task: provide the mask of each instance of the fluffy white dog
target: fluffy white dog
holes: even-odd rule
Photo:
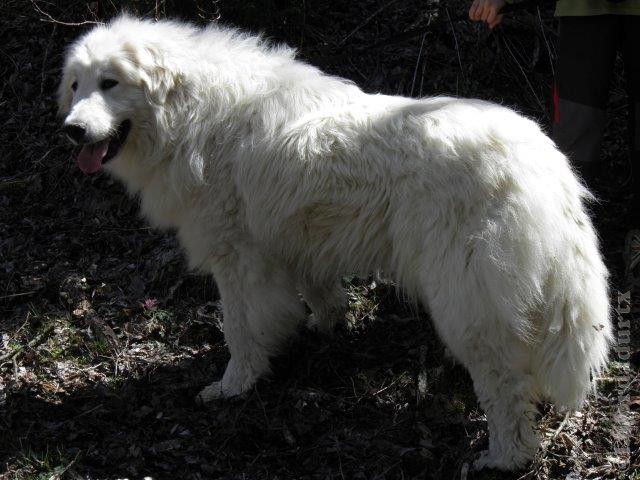
[[[477,460],[477,467],[518,468],[532,458],[539,444],[530,418],[536,401],[545,399],[570,407],[580,407],[591,386],[590,375],[604,366],[611,338],[606,271],[584,203],[589,194],[573,174],[566,159],[533,122],[508,109],[484,101],[449,98],[414,99],[364,93],[356,86],[295,59],[291,48],[268,45],[259,38],[216,25],[203,29],[172,22],[150,22],[123,16],[105,26],[97,26],[69,48],[58,101],[68,135],[82,147],[76,161],[87,174],[103,168],[124,182],[132,195],[139,195],[142,212],[154,226],[175,229],[191,265],[213,274],[221,292],[224,311],[224,335],[232,356],[221,380],[206,387],[198,396],[204,402],[245,392],[269,370],[269,359],[305,317],[300,291],[313,312],[311,322],[319,329],[330,330],[348,305],[339,280],[344,273],[381,270],[393,277],[410,297],[428,307],[440,337],[470,373],[490,430],[490,448]]]

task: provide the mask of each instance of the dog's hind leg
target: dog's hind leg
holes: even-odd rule
[[[540,442],[534,429],[534,422],[537,411],[534,403],[537,397],[534,377],[527,369],[528,346],[501,322],[481,317],[481,308],[471,294],[465,300],[470,303],[463,305],[459,302],[449,302],[445,309],[442,305],[432,305],[432,315],[434,323],[443,341],[470,373],[478,400],[486,415],[489,433],[489,447],[474,464],[478,470],[485,467],[511,470],[522,467],[533,458]]]
[[[215,399],[238,395],[250,389],[260,377],[269,372],[269,357],[275,354],[304,318],[305,312],[303,304],[300,300],[293,282],[285,269],[264,260],[261,255],[252,254],[236,260],[226,259],[223,266],[217,265],[215,277],[222,297],[224,335],[231,357],[221,380],[214,382],[199,393],[196,400],[202,403]]]
[[[308,320],[307,324],[309,328],[314,329],[322,333],[330,334],[338,323],[344,320],[344,316],[348,307],[348,302],[346,292],[339,280],[322,286],[307,284],[303,284],[300,288],[304,298],[312,312]]]
[[[489,448],[481,453],[474,465],[477,470],[487,467],[508,470],[512,470],[524,467],[534,457],[539,445],[539,439],[534,427],[538,413],[533,401],[534,381],[531,375],[515,371],[505,364],[496,363],[494,353],[490,348],[480,349],[480,355],[476,361],[467,365],[472,377],[477,398],[486,415],[489,434]],[[487,355],[481,360],[483,353]]]

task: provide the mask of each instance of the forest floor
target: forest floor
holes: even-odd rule
[[[198,406],[193,397],[205,385],[222,374],[228,357],[221,329],[220,303],[213,279],[190,272],[173,235],[152,230],[138,217],[136,201],[128,198],[120,185],[104,175],[84,176],[70,159],[70,149],[59,132],[55,96],[64,48],[96,20],[108,19],[124,5],[132,11],[159,17],[196,4],[203,19],[216,18],[299,48],[300,57],[332,74],[348,77],[367,91],[414,96],[446,94],[500,101],[547,126],[557,32],[551,9],[532,7],[509,16],[494,32],[463,19],[469,2],[426,0],[376,0],[319,2],[284,0],[182,2],[5,0],[0,7],[0,107],[0,305],[0,479],[103,479],[151,477],[155,479],[587,479],[640,479],[637,423],[640,404],[637,320],[633,326],[630,362],[612,355],[613,363],[582,412],[565,416],[550,406],[542,406],[540,428],[543,444],[533,463],[521,472],[473,471],[472,461],[488,444],[486,420],[477,403],[468,373],[448,357],[426,314],[404,303],[391,282],[353,277],[346,283],[351,301],[346,326],[330,338],[302,330],[284,355],[274,360],[273,374],[241,398]],[[624,288],[622,265],[626,201],[624,182],[628,174],[624,137],[626,107],[622,77],[618,71],[614,82],[599,192],[603,202],[592,208],[612,277],[612,306]],[[617,416],[619,405],[629,408]],[[615,450],[627,446],[630,454]]]

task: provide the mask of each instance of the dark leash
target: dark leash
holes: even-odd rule
[[[313,60],[322,64],[343,59],[351,55],[368,50],[396,44],[419,37],[423,36],[436,29],[444,27],[441,22],[428,23],[429,24],[414,28],[388,37],[371,45],[362,46],[356,47],[349,52],[345,52],[337,54],[317,56]],[[507,14],[526,10],[532,7],[545,6],[555,4],[556,0],[523,0],[523,2],[507,4],[501,8],[500,14]],[[447,7],[440,6],[432,12],[446,18],[453,29],[454,22],[469,20],[468,11],[451,16]]]
[[[376,48],[391,45],[422,36],[434,28],[430,25],[418,27],[409,30],[389,37],[381,41],[375,43],[367,48]],[[556,0],[534,0],[526,1],[507,4],[501,8],[499,14],[502,15],[526,10],[531,7],[546,6],[546,5],[555,4]],[[450,17],[448,7],[439,7],[438,10],[444,13],[450,23],[465,20],[469,20],[469,16],[468,12],[460,13]],[[616,1],[623,1],[621,0],[613,0]]]

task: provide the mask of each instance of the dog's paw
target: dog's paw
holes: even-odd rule
[[[212,383],[200,391],[200,392],[195,399],[196,403],[202,405],[215,400],[225,399],[239,396],[245,394],[251,389],[255,382],[254,381],[238,382],[230,381],[223,376],[223,379]]]
[[[216,381],[202,389],[195,399],[196,403],[200,405],[203,405],[214,400],[225,399],[238,396],[246,392],[245,390],[239,389],[224,388],[222,381]]]
[[[474,470],[478,471],[487,468],[495,468],[495,460],[491,456],[489,450],[485,450],[479,453],[479,457],[475,460],[473,464]]]
[[[323,335],[333,335],[337,324],[337,321],[334,319],[327,319],[313,313],[309,315],[306,325],[309,330],[316,332]]]
[[[499,455],[493,454],[488,450],[484,450],[474,462],[474,470],[478,471],[485,468],[502,470],[505,471],[515,471],[525,466],[531,458],[527,454],[505,455]]]
[[[268,372],[269,365],[268,358],[255,355],[256,350],[249,352],[254,355],[253,357],[247,352],[244,356],[244,362],[238,362],[233,356],[229,361],[221,380],[213,382],[202,390],[196,397],[195,401],[200,404],[203,404],[214,400],[235,397],[251,390],[259,378],[264,374]],[[253,363],[247,362],[247,359],[253,360]]]
[[[200,405],[210,402],[214,400],[223,398],[227,398],[227,396],[224,392],[221,381],[217,381],[219,382],[214,382],[203,389],[198,394],[195,398],[196,403]]]

